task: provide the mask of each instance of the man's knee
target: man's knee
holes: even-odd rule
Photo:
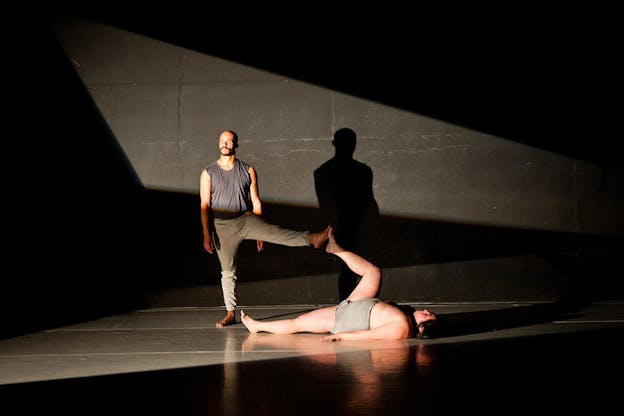
[[[235,268],[230,270],[222,270],[221,273],[222,279],[229,280],[236,280]]]

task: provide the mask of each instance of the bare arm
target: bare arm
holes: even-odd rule
[[[249,171],[251,180],[250,191],[253,208],[253,213],[260,216],[262,215],[262,207],[259,192],[258,184],[257,175],[254,168],[250,166]]]
[[[251,179],[250,190],[252,205],[252,211],[255,215],[262,216],[262,206],[259,194],[257,175],[254,168],[250,167],[248,171]],[[257,240],[257,248],[258,252],[263,250],[263,240]]]
[[[205,249],[208,253],[212,254],[214,250],[213,244],[210,233],[210,211],[211,179],[209,174],[204,169],[200,176],[200,211],[203,235],[203,244]]]
[[[321,339],[322,342],[330,342],[348,340],[366,340],[370,341],[375,340],[396,340],[408,338],[410,334],[409,327],[409,323],[404,320],[398,319],[376,328],[368,330],[345,332],[329,335]]]

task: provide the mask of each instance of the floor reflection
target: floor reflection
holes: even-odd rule
[[[563,414],[567,415],[607,414],[620,407],[621,387],[617,381],[624,372],[624,326],[621,303],[594,305],[581,314],[574,315],[544,323],[549,308],[508,307],[471,313],[474,308],[447,307],[444,316],[449,333],[441,338],[392,341],[321,343],[322,334],[250,334],[245,328],[233,326],[224,330],[204,329],[198,322],[213,322],[222,312],[208,318],[195,314],[182,320],[176,311],[174,316],[142,312],[142,323],[128,331],[119,331],[115,320],[110,329],[107,320],[82,331],[55,331],[5,343],[5,369],[20,363],[27,370],[50,375],[42,381],[0,385],[0,403],[17,414],[61,413],[65,414],[204,415],[386,415],[390,414],[445,415],[471,414],[490,415]],[[76,367],[72,378],[58,378],[60,367]],[[93,375],[95,369],[105,373],[106,366],[127,371]],[[171,329],[160,329],[168,316]],[[188,328],[175,328],[183,320]]]
[[[249,374],[237,381],[245,384],[238,387],[242,391],[256,391],[267,399],[274,394],[279,395],[287,392],[288,398],[283,398],[293,407],[292,412],[309,414],[317,412],[348,414],[379,414],[391,411],[400,412],[414,405],[413,401],[419,396],[427,393],[427,380],[435,358],[430,347],[424,344],[410,344],[407,340],[391,341],[381,341],[377,343],[320,343],[320,336],[300,334],[296,336],[261,333],[249,335],[242,345],[243,353],[295,350],[302,355],[284,364],[280,371],[284,371],[283,377],[275,373],[263,375]],[[235,380],[225,380],[226,385]],[[258,412],[258,408],[247,410]],[[293,394],[298,398],[293,401]]]

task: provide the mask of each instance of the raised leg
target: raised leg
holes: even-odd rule
[[[341,247],[335,240],[333,228],[330,228],[328,236],[329,240],[326,247],[326,251],[337,256],[344,261],[347,266],[355,273],[362,276],[358,284],[348,297],[352,301],[364,298],[377,297],[381,283],[381,270],[369,261],[358,255]]]

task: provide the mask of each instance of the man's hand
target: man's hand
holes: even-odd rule
[[[211,235],[205,235],[203,241],[204,248],[208,253],[213,254],[214,248],[212,240],[210,236]]]
[[[342,339],[339,335],[335,334],[334,334],[323,337],[321,340],[321,342],[338,342],[342,340]]]
[[[257,240],[257,251],[259,252],[263,251],[264,247],[263,245],[263,241],[261,240]]]

